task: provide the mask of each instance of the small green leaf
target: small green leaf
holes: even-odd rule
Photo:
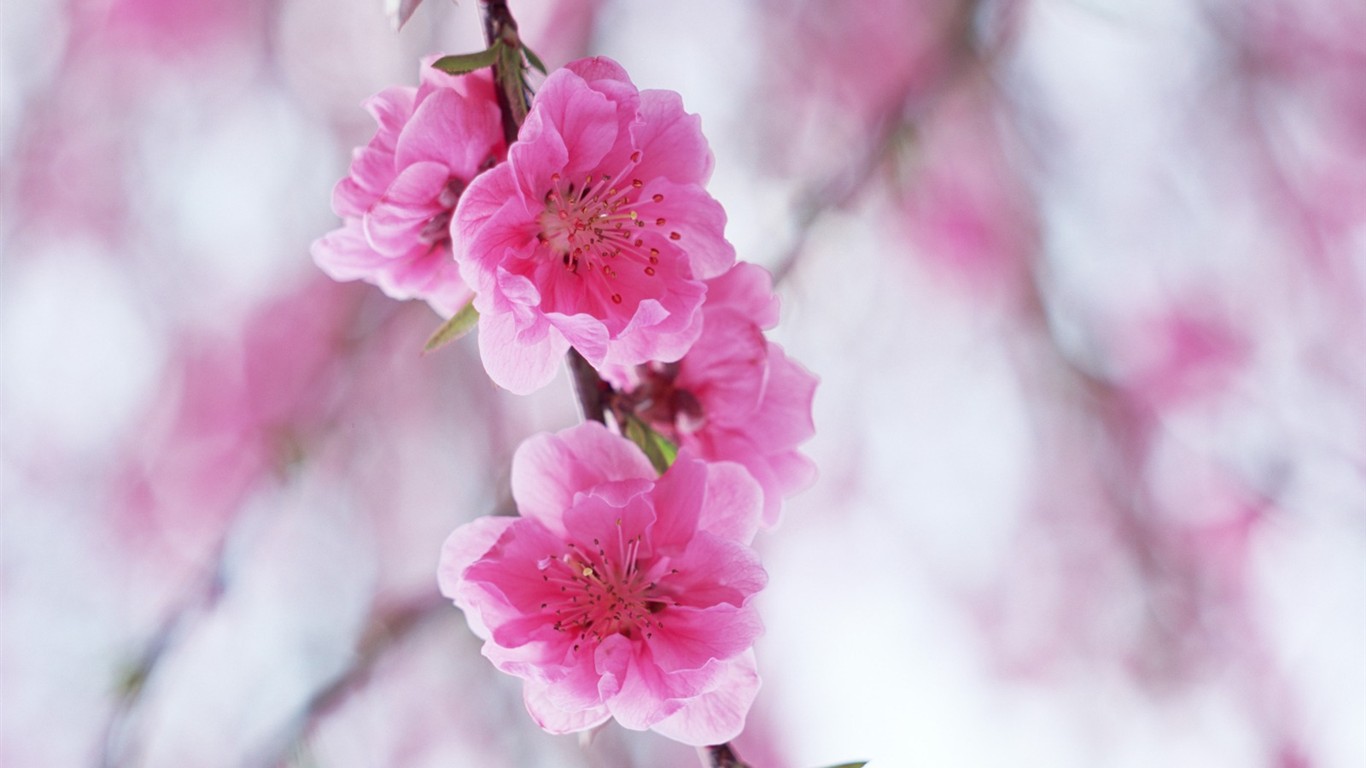
[[[424,347],[423,354],[429,353],[466,335],[476,324],[479,316],[472,299],[463,308],[447,321],[429,338]]]
[[[544,74],[548,74],[547,70],[541,59],[529,48],[524,43],[521,47],[528,63],[534,68]]]
[[[432,66],[447,73],[457,75],[465,74],[480,69],[492,66],[497,57],[502,43],[496,41],[489,48],[476,53],[444,56],[433,63]]]
[[[827,767],[829,768],[863,768],[867,765],[868,761],[855,761],[837,765]]]
[[[678,448],[673,442],[652,429],[639,419],[632,416],[627,418],[624,427],[625,436],[640,447],[656,470],[662,474],[669,468],[677,456]]]

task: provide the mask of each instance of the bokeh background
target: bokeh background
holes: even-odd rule
[[[675,88],[702,119],[718,160],[712,185],[741,256],[774,270],[785,307],[775,338],[821,378],[811,454],[822,474],[759,544],[770,573],[759,656],[765,683],[737,751],[758,768],[811,768],[858,758],[889,766],[1366,766],[1366,5],[1357,0],[615,0],[510,0],[526,40],[552,66],[591,52],[620,59],[640,87]],[[518,683],[488,665],[459,613],[436,594],[434,568],[443,537],[462,521],[506,507],[508,457],[523,437],[577,420],[567,377],[532,398],[508,396],[486,380],[471,338],[427,357],[418,352],[440,319],[421,303],[391,301],[370,285],[330,283],[309,261],[309,241],[335,226],[329,191],[375,126],[358,103],[386,85],[416,83],[419,56],[482,48],[476,1],[427,0],[397,34],[380,0],[6,0],[1,21],[0,371],[1,375],[0,764],[7,766],[698,766],[696,753],[659,737],[607,727],[590,741],[542,734],[522,711]]]

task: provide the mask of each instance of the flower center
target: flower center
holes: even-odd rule
[[[637,177],[624,184],[614,184],[611,174],[589,175],[581,185],[565,181],[558,173],[551,176],[553,187],[545,195],[545,209],[539,216],[538,240],[557,256],[567,272],[591,282],[616,304],[622,304],[619,270],[637,270],[648,278],[655,277],[661,250],[647,245],[647,239],[663,235],[674,241],[681,240],[681,233],[665,229],[669,224],[665,217],[647,215],[648,206],[664,203],[665,195],[657,192],[647,198],[642,196],[643,181]],[[641,153],[637,151],[631,155],[632,165],[640,161]]]
[[[635,368],[639,383],[629,391],[618,395],[621,407],[631,412],[648,423],[650,427],[677,444],[682,436],[696,432],[706,424],[706,417],[702,405],[692,391],[678,386],[676,379],[680,371],[680,363],[650,362]]]
[[[444,209],[428,220],[419,234],[419,239],[423,242],[434,245],[449,243],[450,239],[450,222],[456,205],[467,184],[464,180],[457,177],[451,177],[437,197],[437,201]]]
[[[576,652],[587,639],[597,642],[613,634],[648,639],[663,626],[656,614],[673,603],[673,599],[659,591],[656,581],[663,568],[663,562],[644,562],[639,556],[641,535],[625,541],[619,534],[615,551],[604,546],[595,537],[592,547],[587,548],[571,542],[567,553],[542,559],[543,581],[559,588],[560,600],[543,602],[540,608],[549,614],[553,610],[554,630],[571,634]]]

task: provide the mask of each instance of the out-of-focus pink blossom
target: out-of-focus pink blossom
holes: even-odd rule
[[[677,361],[701,332],[700,307],[705,290],[702,280],[719,275],[734,263],[734,248],[724,239],[725,211],[703,188],[713,163],[697,117],[684,112],[679,94],[658,90],[638,91],[618,64],[605,58],[583,59],[551,74],[537,96],[517,141],[509,149],[509,161],[476,178],[462,197],[452,227],[462,277],[477,291],[480,354],[493,381],[512,391],[525,394],[549,383],[563,354],[572,346],[594,365],[635,365],[651,360]]]
[[[1122,384],[1141,402],[1158,409],[1172,408],[1224,393],[1251,355],[1251,342],[1225,319],[1199,310],[1194,305],[1166,308],[1158,315],[1141,318],[1130,327],[1122,328],[1112,348],[1116,351]]]
[[[708,299],[703,309],[704,330],[690,351],[676,363],[649,363],[635,368],[607,372],[625,391],[624,404],[659,432],[708,461],[732,461],[742,464],[764,489],[764,526],[773,526],[778,520],[782,499],[806,486],[815,476],[814,466],[796,447],[813,436],[812,405],[817,378],[787,356],[780,346],[765,339],[763,331],[777,325],[778,301],[772,290],[770,274],[760,266],[741,262],[720,277],[707,281]]]
[[[484,517],[455,530],[444,545],[439,573],[440,589],[464,610],[472,630],[485,641],[483,652],[500,670],[523,678],[526,707],[542,728],[555,733],[585,730],[613,718],[629,729],[650,729],[693,746],[724,742],[739,734],[759,684],[751,647],[763,628],[749,599],[766,584],[766,575],[749,544],[760,522],[760,489],[742,468],[728,463],[706,464],[686,452],[659,478],[637,447],[594,422],[527,440],[514,456],[512,489],[522,517]]]
[[[460,195],[479,171],[498,161],[504,150],[499,112],[490,74],[486,70],[458,77],[431,68],[432,58],[424,59],[419,87],[391,87],[375,95],[365,104],[380,126],[368,145],[355,149],[349,175],[335,186],[332,208],[344,219],[343,226],[314,242],[312,254],[319,267],[339,281],[360,279],[377,285],[395,299],[422,298],[443,316],[451,316],[471,298],[452,258],[449,221]]]
[[[901,203],[902,223],[921,260],[965,289],[988,298],[1017,298],[1027,287],[1031,257],[1036,242],[1034,209],[1022,182],[1007,157],[993,102],[995,96],[986,85],[975,81],[948,94],[936,106],[917,132],[919,141],[908,181],[897,190]]]

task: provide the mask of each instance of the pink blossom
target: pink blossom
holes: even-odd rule
[[[628,729],[649,729],[694,746],[727,741],[740,733],[759,684],[751,645],[763,629],[749,598],[766,584],[766,575],[750,546],[760,517],[760,490],[742,468],[730,463],[707,464],[685,453],[659,478],[636,446],[594,422],[531,438],[514,455],[511,486],[522,517],[484,517],[458,528],[445,542],[439,573],[440,589],[463,610],[473,631],[485,641],[483,652],[500,670],[524,679],[524,701],[533,718],[550,733],[585,730],[613,718]]]
[[[336,280],[364,280],[378,286],[395,299],[422,298],[443,316],[451,316],[468,301],[472,292],[462,281],[451,254],[449,222],[460,194],[480,170],[494,164],[504,153],[501,119],[490,75],[484,71],[456,77],[432,68],[430,58],[424,60],[419,87],[391,87],[375,95],[365,104],[380,126],[368,145],[355,149],[349,175],[336,185],[333,196],[333,210],[344,219],[343,226],[314,242],[312,252],[317,265]]]
[[[678,360],[700,333],[703,280],[724,272],[734,261],[734,249],[724,238],[725,211],[703,188],[713,162],[697,117],[685,112],[677,93],[654,90],[638,91],[615,61],[596,58],[576,61],[547,78],[515,143],[508,149],[509,161],[476,178],[462,198],[452,224],[461,274],[477,293],[480,351],[489,374],[497,384],[520,394],[532,391],[552,380],[561,357],[571,345],[595,365],[633,365],[652,360]]]
[[[632,369],[607,370],[606,375],[623,389],[622,404],[659,432],[707,461],[732,461],[743,465],[764,489],[764,526],[777,524],[783,498],[805,487],[814,478],[814,466],[796,447],[813,435],[812,404],[817,379],[785,354],[781,347],[765,338],[763,331],[777,325],[778,301],[771,288],[771,278],[764,268],[741,262],[720,277],[709,280],[703,332],[690,351],[678,363],[651,363]]]

